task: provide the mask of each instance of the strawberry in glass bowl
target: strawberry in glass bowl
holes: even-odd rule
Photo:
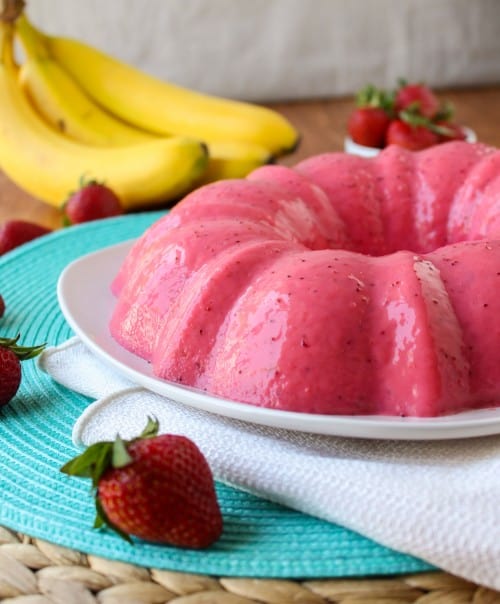
[[[476,142],[476,135],[471,129],[453,121],[453,107],[448,103],[442,103],[430,88],[425,84],[400,81],[399,85],[393,92],[379,89],[372,85],[368,85],[357,94],[356,107],[350,115],[347,126],[348,134],[345,139],[344,150],[349,153],[372,158],[388,145],[397,145],[415,151],[453,140],[465,140],[469,142]]]

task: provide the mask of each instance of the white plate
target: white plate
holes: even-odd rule
[[[344,140],[344,151],[351,154],[356,155],[367,158],[374,157],[379,154],[382,149],[371,147],[366,146],[359,144],[355,142],[347,135]],[[477,137],[475,131],[467,127],[463,127],[466,136],[465,140],[470,143],[474,143],[477,142]]]
[[[352,437],[407,440],[428,440],[470,437],[500,433],[500,408],[474,411],[435,418],[405,418],[382,416],[339,416],[298,413],[263,408],[215,397],[203,392],[157,378],[152,373],[150,364],[123,349],[109,334],[108,325],[114,304],[114,298],[110,291],[110,284],[132,242],[125,242],[85,256],[69,264],[60,276],[58,284],[58,296],[61,309],[69,324],[82,341],[104,361],[120,373],[145,388],[187,405],[225,416],[245,421],[274,427],[321,434]]]

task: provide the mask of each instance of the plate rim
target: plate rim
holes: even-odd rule
[[[86,254],[70,262],[62,271],[57,281],[57,297],[62,314],[74,332],[100,359],[136,384],[156,393],[192,407],[241,421],[281,429],[333,436],[388,440],[442,440],[486,436],[500,433],[500,407],[475,410],[431,418],[415,418],[378,415],[336,415],[312,414],[267,408],[231,400],[159,378],[136,368],[118,358],[107,348],[102,346],[86,329],[71,297],[71,283],[85,268],[98,266],[97,278],[93,286],[103,293],[105,284],[109,285],[115,273],[109,275],[103,267],[110,258],[115,260],[115,270],[119,265],[135,240],[130,239]],[[140,364],[148,365],[146,361],[120,347],[122,356]],[[109,333],[104,335],[104,339],[119,347]],[[103,309],[109,321],[111,308],[104,305]]]

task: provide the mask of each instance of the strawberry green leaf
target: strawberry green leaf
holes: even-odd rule
[[[126,466],[130,464],[133,460],[128,452],[126,444],[118,434],[112,446],[112,455],[111,464],[113,468],[121,468]]]
[[[389,92],[383,89],[380,89],[371,84],[368,84],[357,93],[356,99],[356,103],[359,108],[370,107],[383,109],[388,115],[392,115],[394,111],[394,102],[395,96],[393,92]]]
[[[451,102],[447,101],[442,103],[437,114],[433,119],[433,121],[438,122],[448,122],[452,120],[454,113],[454,107]]]
[[[397,89],[403,88],[404,87],[408,85],[408,81],[406,78],[400,77],[398,78],[397,79]]]
[[[447,137],[449,137],[453,136],[454,131],[452,129],[440,124],[430,124],[432,125],[428,128],[430,129],[437,134]]]
[[[60,471],[68,475],[91,479],[93,492],[95,496],[96,516],[93,528],[100,528],[106,525],[130,543],[132,542],[129,536],[111,522],[107,517],[99,499],[99,482],[104,473],[111,468],[120,469],[133,462],[127,448],[129,444],[143,438],[150,438],[156,436],[158,432],[159,424],[155,418],[148,417],[147,424],[140,436],[131,440],[123,440],[118,434],[114,441],[106,441],[95,443],[61,467]]]
[[[106,521],[105,514],[100,501],[97,497],[95,500],[96,514],[96,516],[94,521],[93,528],[99,529],[106,525]]]
[[[0,346],[2,346],[8,348],[16,344],[20,336],[20,334],[16,334],[18,335],[14,338],[0,338]]]
[[[423,117],[420,112],[421,103],[419,100],[415,100],[406,106],[404,112],[415,116],[422,117]]]
[[[45,349],[46,344],[39,345],[30,347],[24,346],[18,346],[17,343],[20,337],[20,334],[18,334],[13,338],[0,338],[0,346],[1,346],[10,350],[15,354],[20,361],[28,360],[35,357],[41,353]]]
[[[140,436],[129,441],[125,441],[118,434],[115,441],[106,441],[95,443],[87,448],[84,452],[69,461],[60,468],[61,472],[78,477],[91,478],[93,487],[97,487],[99,481],[104,472],[110,467],[118,468],[126,466],[133,461],[128,452],[128,445],[132,442],[141,439],[154,437],[158,434],[159,424],[157,420],[148,416],[148,420],[146,426]]]
[[[32,347],[18,347],[16,346],[12,348],[16,355],[20,361],[31,359],[39,355],[45,348],[46,344],[45,343],[40,345]]]
[[[358,107],[370,106],[374,97],[376,93],[376,88],[371,84],[369,84],[363,88],[357,93],[356,100]]]
[[[66,228],[72,226],[73,224],[72,222],[67,215],[68,214],[63,214],[61,221],[61,224],[63,228]]]
[[[157,419],[153,417],[148,416],[148,420],[146,426],[141,434],[139,438],[142,439],[150,438],[156,436],[157,436],[159,428],[159,423]]]
[[[91,477],[92,479],[92,487],[97,488],[99,480],[106,470],[110,467],[112,458],[113,442],[106,442],[102,448],[98,450],[98,455],[95,463],[92,469]]]
[[[400,119],[405,122],[412,126],[422,126],[431,129],[431,121],[427,118],[421,115],[417,112],[410,110],[405,110],[400,112]]]
[[[100,477],[107,467],[108,467],[113,443],[106,441],[107,442],[95,443],[89,447],[81,454],[69,461],[60,468],[60,471],[69,475],[87,478],[91,478],[95,487]]]

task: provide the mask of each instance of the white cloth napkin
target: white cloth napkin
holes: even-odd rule
[[[206,457],[217,479],[298,510],[352,529],[388,547],[411,554],[454,574],[495,589],[500,589],[500,436],[447,441],[410,442],[354,439],[323,436],[269,428],[217,416],[176,403],[137,386],[120,376],[89,352],[76,337],[58,347],[47,349],[39,358],[39,366],[61,384],[97,400],[87,408],[74,426],[73,441],[78,445],[113,439],[118,432],[124,439],[137,435],[143,428],[148,414],[158,417],[161,432],[181,433],[195,441]]]

